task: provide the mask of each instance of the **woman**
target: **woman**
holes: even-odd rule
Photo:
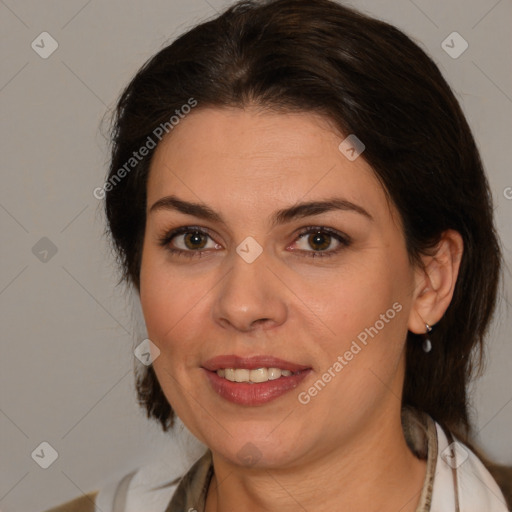
[[[220,16],[187,32],[145,64],[121,96],[114,125],[112,159],[108,179],[98,195],[104,195],[109,228],[125,278],[139,293],[148,333],[145,366],[138,379],[139,400],[166,431],[177,416],[209,450],[182,478],[139,469],[111,487],[64,506],[68,510],[133,510],[222,512],[238,510],[462,511],[504,511],[511,492],[503,476],[471,446],[466,394],[494,308],[501,261],[488,186],[472,134],[453,93],[430,58],[398,29],[327,0],[279,0],[237,3]]]

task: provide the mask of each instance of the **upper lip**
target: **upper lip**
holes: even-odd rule
[[[297,372],[303,370],[309,369],[310,367],[298,364],[268,355],[259,355],[248,357],[244,357],[233,355],[221,355],[210,359],[203,363],[202,367],[210,371],[216,371],[220,369],[230,368],[241,369],[275,368]]]

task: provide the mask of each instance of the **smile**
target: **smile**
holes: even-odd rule
[[[220,377],[232,382],[243,383],[241,382],[259,383],[276,380],[282,377],[290,377],[294,373],[288,370],[270,367],[272,368],[244,369],[236,369],[230,368],[222,369],[218,369],[216,373]]]

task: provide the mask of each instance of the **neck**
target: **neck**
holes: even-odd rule
[[[241,468],[217,454],[213,453],[214,474],[208,491],[205,512],[226,512],[234,510],[277,512],[290,512],[304,509],[310,512],[330,510],[349,510],[353,512],[387,511],[415,512],[418,503],[426,473],[426,461],[417,459],[407,445],[403,433],[399,410],[390,415],[389,410],[379,418],[374,418],[369,428],[358,432],[357,438],[350,440],[350,446],[341,446],[339,449],[298,461],[292,468]]]

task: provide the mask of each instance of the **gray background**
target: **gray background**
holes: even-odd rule
[[[136,302],[116,284],[117,274],[102,233],[104,225],[99,203],[92,190],[103,183],[108,157],[106,142],[99,130],[100,121],[139,66],[167,42],[227,4],[219,0],[154,0],[150,2],[111,0],[0,0],[0,22],[2,31],[0,97],[2,120],[2,177],[0,193],[1,252],[0,285],[1,344],[0,439],[0,507],[2,511],[37,511],[100,487],[107,479],[118,477],[160,455],[185,468],[196,455],[198,448],[187,434],[162,434],[156,425],[147,421],[135,402],[133,349],[145,336]],[[476,137],[490,179],[506,260],[510,265],[512,242],[512,194],[511,155],[512,116],[511,49],[512,4],[510,0],[395,0],[354,0],[353,5],[404,29],[435,59],[459,98]],[[490,336],[487,371],[474,385],[474,424],[483,447],[500,462],[512,464],[510,433],[512,422],[510,276],[506,272],[500,308]],[[30,456],[43,440],[51,444],[60,456],[47,470],[41,468]],[[60,46],[51,56],[43,60],[30,45],[44,30],[50,33]],[[455,60],[440,45],[455,30],[470,44],[467,50]]]

